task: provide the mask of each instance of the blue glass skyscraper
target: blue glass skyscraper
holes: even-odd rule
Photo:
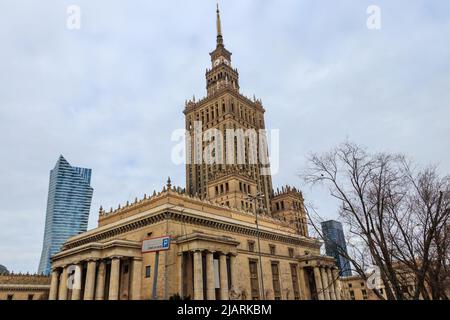
[[[351,268],[349,260],[342,254],[347,254],[347,250],[345,238],[342,225],[340,222],[332,220],[321,223],[323,236],[325,243],[326,255],[330,256],[335,258],[340,271],[340,276],[351,276]]]
[[[72,236],[76,235],[87,230],[90,207],[93,193],[93,189],[90,185],[91,175],[91,169],[75,167],[71,166],[62,155],[60,156],[54,168],[50,172],[50,177],[43,246],[38,272],[47,275],[51,272],[51,256],[58,252],[65,241]]]

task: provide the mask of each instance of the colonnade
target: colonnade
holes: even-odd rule
[[[71,290],[71,300],[105,300],[105,296],[109,300],[120,300],[121,261],[125,259],[131,259],[130,293],[133,300],[140,300],[141,296],[141,285],[142,259],[138,257],[126,257],[114,256],[106,259],[90,259],[67,265],[54,268],[51,275],[51,284],[49,296],[49,300],[67,300],[69,296],[68,294]],[[109,283],[106,283],[106,275],[107,265],[110,265]],[[74,279],[69,279],[69,267],[75,270],[73,275]],[[83,267],[86,267],[86,273],[84,281],[82,281],[82,273]]]
[[[236,274],[236,256],[232,254],[228,254],[223,252],[214,252],[207,250],[202,250],[198,249],[187,252],[193,255],[193,280],[192,284],[193,290],[193,296],[194,300],[216,300],[216,290],[214,263],[214,255],[218,256],[219,266],[219,271],[220,295],[217,299],[224,300],[229,300],[229,283],[231,283],[231,289],[237,285]],[[184,290],[184,282],[188,280],[183,278],[184,272],[183,256],[185,252],[180,252],[178,257],[179,286],[180,284],[179,291],[182,296],[188,294],[182,290]],[[227,264],[227,259],[229,259],[230,269],[230,273],[229,275]],[[203,256],[205,257],[206,267],[204,271],[203,264]],[[206,288],[204,288],[204,277],[206,277]]]
[[[341,288],[338,271],[335,267],[323,266],[315,266],[313,269],[315,282],[316,286],[317,296],[318,300],[341,300]]]

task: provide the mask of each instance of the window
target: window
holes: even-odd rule
[[[275,255],[276,253],[276,246],[274,245],[269,245],[269,250],[271,255]]]
[[[292,248],[288,248],[288,254],[290,258],[293,258],[294,256],[294,249]]]
[[[146,278],[150,278],[151,274],[151,266],[146,266],[145,271],[145,276]]]
[[[227,181],[226,186],[226,192],[229,192],[229,184]]]
[[[8,294],[7,296],[7,300],[13,300],[13,295],[12,294]]]
[[[277,300],[281,300],[281,290],[280,283],[279,270],[279,266],[278,262],[272,262],[271,265],[272,275],[272,279],[274,295],[274,299]]]
[[[349,283],[348,286],[350,288],[352,288],[352,283]]]
[[[218,190],[218,186],[215,186],[215,195],[217,196],[219,192]]]
[[[297,265],[295,264],[291,264],[290,267],[291,271],[292,283],[294,295],[294,299],[296,300],[300,300],[300,294],[298,278],[297,269]]]
[[[33,300],[34,296],[33,294],[29,294],[28,296],[28,300]]]
[[[363,299],[366,300],[368,299],[367,291],[366,290],[362,290]]]
[[[352,290],[348,293],[350,293],[350,296],[351,300],[355,300],[355,295],[353,290]]]
[[[360,283],[360,284],[362,288],[365,287],[365,283],[363,282]]]
[[[252,260],[250,261],[249,262],[250,275],[251,289],[251,296],[252,300],[259,300],[259,285],[257,267],[257,262]]]
[[[248,250],[252,252],[256,251],[255,250],[255,242],[253,241],[248,241]]]
[[[127,274],[129,271],[129,265],[127,264],[125,265],[124,266],[124,274]]]

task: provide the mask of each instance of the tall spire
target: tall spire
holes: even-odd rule
[[[219,4],[217,1],[217,46],[223,46],[223,40],[221,24],[220,12],[219,8]]]

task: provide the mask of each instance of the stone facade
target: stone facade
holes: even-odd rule
[[[368,288],[367,281],[358,275],[354,275],[356,276],[341,277],[342,293],[342,298],[345,300],[380,300],[373,290]],[[386,300],[386,295],[384,289],[380,287],[380,292]]]
[[[368,288],[366,279],[359,275],[355,275],[347,277],[341,277],[342,291],[343,299],[348,300],[381,300],[375,293],[374,290]],[[414,273],[394,263],[394,267],[396,271],[400,284],[402,290],[405,295],[406,299],[413,299],[416,287],[416,278]],[[383,299],[387,300],[386,288],[385,283],[380,280],[378,287],[379,292],[383,297]],[[447,294],[450,294],[450,283],[446,284]],[[424,284],[428,292],[432,292],[427,283]],[[421,293],[419,296],[419,300],[423,300],[424,298]]]
[[[47,300],[49,295],[50,287],[50,277],[39,275],[11,274],[0,275],[0,300]]]
[[[273,191],[271,175],[261,173],[265,169],[270,171],[270,167],[264,159],[267,149],[259,143],[258,138],[253,134],[264,132],[265,128],[264,114],[265,110],[261,101],[255,98],[249,99],[240,93],[238,70],[232,67],[231,57],[232,53],[225,48],[222,33],[219,11],[217,9],[217,44],[215,50],[210,53],[211,61],[211,68],[206,70],[205,78],[207,93],[206,97],[198,101],[194,98],[186,102],[184,111],[185,117],[186,130],[189,134],[186,174],[186,189],[189,194],[197,196],[203,199],[222,198],[222,202],[237,208],[246,208],[252,204],[245,200],[247,194],[262,194],[261,206],[268,215],[270,211],[270,197]],[[215,144],[213,162],[199,161],[203,156],[209,141]],[[207,141],[199,141],[197,137],[206,137]],[[232,186],[242,186],[237,188]]]
[[[107,212],[100,207],[98,228],[70,238],[52,259],[52,274],[50,300],[90,300],[167,299],[174,296],[199,300],[305,299],[341,300],[341,287],[334,259],[320,255],[321,242],[309,236],[302,192],[288,186],[274,192],[270,175],[261,174],[262,165],[248,163],[243,165],[197,164],[193,161],[186,166],[186,188],[173,187],[170,178],[162,191],[135,201]],[[212,69],[206,71],[207,97],[199,101],[187,101],[185,109],[187,132],[192,133],[195,121],[202,122],[201,133],[213,128],[223,132],[226,128],[243,129],[264,129],[264,110],[260,100],[250,100],[239,93],[238,71],[231,67],[231,53],[224,48],[219,13],[217,11],[218,31],[216,48],[211,54]],[[144,239],[170,236],[170,250],[146,253],[141,250]],[[187,154],[188,162],[192,160],[193,154]],[[222,148],[217,153],[227,152]]]
[[[255,271],[254,263],[259,261],[257,231],[255,224],[255,217],[252,212],[231,208],[190,196],[182,189],[169,186],[161,192],[108,213],[101,211],[98,228],[74,237],[66,242],[61,252],[54,256],[50,299],[111,299],[167,299],[176,294],[194,299],[261,299],[264,295],[268,299],[340,299],[340,285],[334,259],[320,255],[320,242],[316,239],[300,235],[289,222],[263,215],[259,220],[263,283],[259,266]],[[142,253],[141,246],[144,238],[171,235],[171,250],[159,252],[156,298],[152,294],[156,253]],[[76,266],[80,273],[80,288],[68,288],[69,266]],[[218,282],[213,276],[219,273]],[[260,288],[264,284],[265,292]]]

